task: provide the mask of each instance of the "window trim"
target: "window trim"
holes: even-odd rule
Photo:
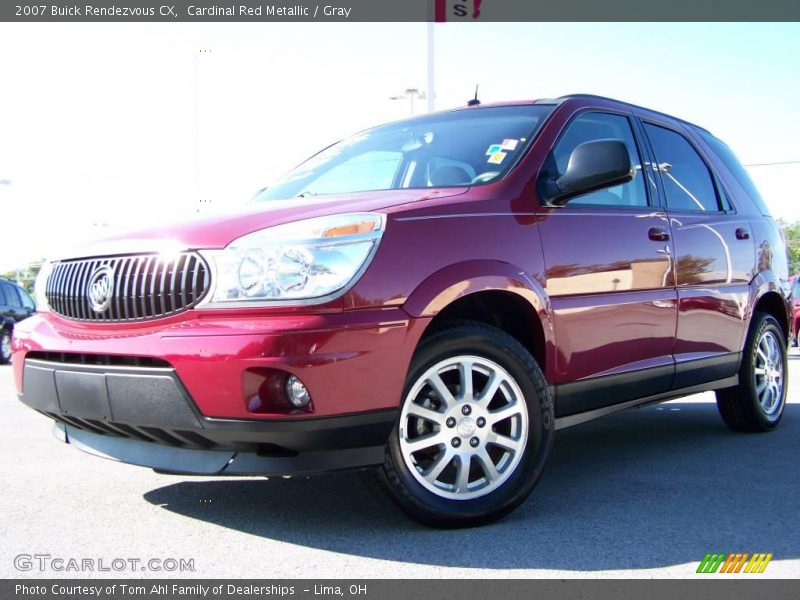
[[[635,115],[631,112],[613,108],[585,107],[578,110],[565,122],[544,158],[544,162],[548,161],[553,152],[574,122],[584,115],[592,113],[623,117],[627,119],[636,147],[636,151],[639,157],[640,164],[644,165],[647,156],[643,151],[643,145],[635,124]],[[572,208],[578,210],[586,209],[619,211],[630,210],[640,211],[661,208],[659,198],[652,195],[646,181],[644,187],[647,205],[634,205],[576,204],[572,206],[570,201],[561,206],[542,205],[542,208],[555,208],[559,209]],[[537,184],[544,174],[541,166],[536,177]]]
[[[652,161],[658,161],[652,141],[647,133],[645,125],[649,125],[667,130],[678,135],[688,143],[698,156],[708,172],[714,191],[718,207],[718,211],[709,211],[675,208],[670,208],[662,174],[658,170],[658,179],[662,185],[660,191],[663,197],[663,208],[668,211],[682,213],[718,215],[725,214],[736,214],[737,210],[730,193],[713,167],[705,153],[692,138],[692,135],[668,122],[639,116],[638,119],[641,124],[642,131],[652,151]],[[720,191],[724,191],[732,210],[723,209],[724,204]]]

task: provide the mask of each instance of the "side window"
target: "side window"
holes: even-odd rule
[[[1,282],[0,283],[0,306],[6,306],[7,304],[5,292],[5,283]]]
[[[745,169],[732,151],[725,143],[708,133],[701,130],[696,130],[699,134],[711,147],[718,157],[733,175],[738,182],[743,187],[757,207],[760,212],[765,215],[770,215],[770,212],[763,199],[749,175]]]
[[[666,196],[667,206],[672,209],[694,211],[719,212],[721,208],[712,176],[703,160],[691,145],[682,135],[665,128],[645,123],[644,127],[651,142],[657,163],[657,169],[661,174]]]
[[[18,289],[19,294],[21,298],[22,304],[25,309],[32,310],[36,307],[30,295],[26,291],[22,289]]]
[[[391,189],[399,166],[402,160],[401,152],[385,151],[369,151],[353,157],[332,168],[327,172],[309,184],[303,192],[309,192],[315,194],[333,194],[365,190]]]
[[[572,151],[580,144],[591,141],[610,139],[622,141],[627,145],[634,171],[634,179],[626,184],[601,190],[570,200],[569,205],[597,205],[631,207],[638,206],[648,206],[647,195],[642,175],[641,160],[629,119],[625,116],[591,112],[583,114],[570,123],[552,151],[550,159],[560,176],[564,173]]]
[[[11,285],[5,284],[5,291],[8,305],[15,308],[21,308],[22,304],[19,295],[15,286]]]

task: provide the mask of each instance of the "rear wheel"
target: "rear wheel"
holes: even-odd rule
[[[11,361],[11,333],[6,329],[0,330],[0,364],[5,364]]]
[[[394,499],[417,520],[434,527],[460,527],[484,524],[503,517],[519,505],[533,489],[541,473],[553,439],[553,406],[542,372],[530,354],[519,342],[501,330],[480,323],[457,322],[432,335],[421,344],[412,362],[406,384],[399,422],[391,434],[382,476]]]
[[[759,432],[768,431],[776,427],[782,417],[786,398],[786,376],[788,369],[785,335],[775,318],[767,313],[755,313],[745,347],[739,374],[739,385],[733,388],[717,391],[717,402],[720,413],[726,424],[733,429],[739,431]]]

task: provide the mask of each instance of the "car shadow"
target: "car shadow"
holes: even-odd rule
[[[800,454],[800,405],[787,405],[782,426],[770,434],[738,434],[725,428],[712,401],[662,404],[627,412],[559,432],[545,474],[531,497],[514,513],[501,522],[480,529],[441,531],[425,528],[404,517],[388,500],[364,486],[358,473],[346,472],[305,479],[248,479],[180,482],[146,492],[144,499],[169,511],[261,537],[357,556],[432,565],[473,568],[596,570],[654,568],[700,561],[707,552],[772,552],[781,559],[800,557],[800,497],[797,493],[797,458]]]

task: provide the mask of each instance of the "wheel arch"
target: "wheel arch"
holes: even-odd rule
[[[789,340],[791,335],[790,326],[789,308],[785,299],[777,289],[772,289],[768,288],[759,295],[754,302],[751,317],[757,312],[764,312],[774,317],[778,322],[782,330],[787,341]]]
[[[548,379],[548,367],[554,364],[555,347],[550,302],[543,287],[521,269],[507,263],[486,260],[454,264],[431,275],[410,295],[403,308],[412,316],[431,319],[422,333],[421,340],[438,329],[443,322],[458,319],[474,320],[492,325],[508,333],[528,349],[537,361]]]

